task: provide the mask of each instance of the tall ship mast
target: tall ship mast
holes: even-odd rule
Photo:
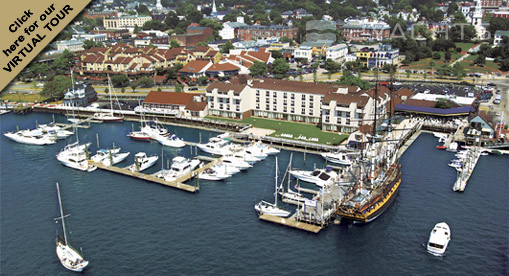
[[[362,153],[360,157],[356,159],[352,165],[351,176],[353,184],[340,204],[336,213],[343,218],[351,220],[355,223],[366,223],[375,219],[379,216],[388,208],[395,198],[401,183],[401,168],[398,157],[398,149],[392,138],[391,131],[391,119],[389,114],[389,126],[385,135],[379,135],[377,131],[378,93],[378,69],[376,69],[376,82],[374,94],[374,103],[375,107],[373,125],[373,130],[367,142],[362,145]]]

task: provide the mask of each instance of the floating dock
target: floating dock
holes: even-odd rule
[[[203,171],[211,167],[220,162],[221,162],[221,158],[218,158],[196,169],[190,173],[184,175],[173,181],[167,181],[152,174],[145,174],[141,172],[132,171],[126,168],[122,168],[114,166],[107,166],[102,163],[89,160],[89,164],[97,167],[97,168],[124,175],[136,178],[143,180],[160,184],[170,187],[182,190],[188,192],[198,192],[200,188],[196,186],[185,184],[183,183],[189,180],[196,176]]]
[[[302,230],[309,231],[307,232],[320,233],[318,232],[324,228],[321,226],[311,224],[303,222],[298,221],[296,218],[296,214],[295,214],[288,218],[284,218],[265,214],[259,215],[259,219],[262,220],[279,224],[295,228]]]
[[[472,174],[479,159],[481,154],[481,152],[480,148],[476,148],[472,151],[469,151],[467,158],[467,159],[464,164],[462,169],[458,172],[457,177],[457,179],[453,187],[453,191],[459,192],[463,192],[465,190],[466,186],[467,183]]]

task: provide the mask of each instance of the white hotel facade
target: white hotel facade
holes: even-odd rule
[[[341,86],[321,83],[312,83],[271,79],[247,79],[233,83],[215,82],[207,86],[206,93],[209,115],[241,119],[252,116],[317,124],[321,124],[323,130],[335,131],[348,133],[354,131],[363,124],[371,124],[374,117],[375,95],[374,90],[364,91],[356,87]],[[387,90],[379,88],[378,93],[378,114],[385,114],[389,94]]]

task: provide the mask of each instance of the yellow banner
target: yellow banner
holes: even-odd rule
[[[66,26],[86,7],[91,0],[33,0],[31,1],[5,1],[2,5],[0,20],[0,31],[2,39],[0,41],[0,68],[2,66],[0,78],[0,90],[2,90],[46,47],[59,33]]]

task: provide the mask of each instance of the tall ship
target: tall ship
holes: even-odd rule
[[[366,136],[368,142],[362,144],[362,150],[360,156],[353,161],[349,171],[351,182],[349,189],[340,204],[336,213],[343,218],[351,220],[355,223],[366,223],[372,221],[382,214],[391,204],[396,196],[401,184],[401,165],[399,162],[397,141],[391,131],[392,127],[390,117],[386,135],[379,134],[377,130],[377,115],[375,111],[372,130],[372,134]],[[378,85],[375,88],[375,109],[377,111]]]

